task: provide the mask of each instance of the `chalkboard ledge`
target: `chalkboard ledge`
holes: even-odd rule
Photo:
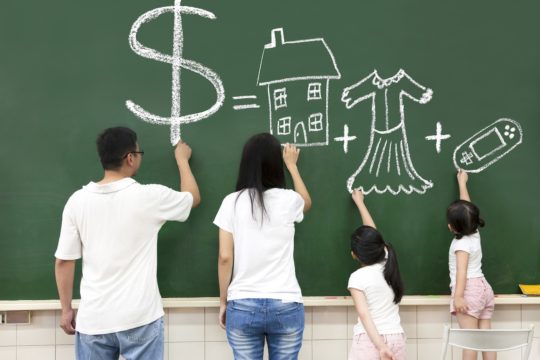
[[[13,301],[0,301],[0,311],[33,310],[60,310],[61,308],[59,300],[15,300]],[[165,308],[186,308],[219,307],[219,299],[216,297],[202,297],[200,298],[163,298],[163,304]],[[402,298],[401,306],[426,306],[441,305],[448,306],[450,301],[450,296],[446,295],[409,295]],[[318,297],[304,297],[304,305],[308,307],[323,306],[352,306],[353,302],[350,296],[322,296]],[[540,304],[540,297],[528,297],[523,295],[513,294],[496,295],[495,303],[498,305],[529,305]],[[78,300],[74,300],[73,305],[76,309],[78,305]]]

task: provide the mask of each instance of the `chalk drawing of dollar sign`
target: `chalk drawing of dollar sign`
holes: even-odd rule
[[[129,43],[132,50],[140,56],[172,65],[172,105],[170,117],[163,117],[152,114],[130,100],[125,101],[127,108],[144,121],[154,124],[171,125],[170,139],[173,146],[177,144],[181,138],[180,125],[197,121],[208,117],[217,112],[223,104],[225,97],[223,85],[218,75],[213,71],[195,61],[184,59],[182,53],[183,47],[182,14],[189,14],[198,15],[210,19],[217,19],[213,13],[197,8],[184,6],[180,6],[181,0],[175,0],[174,6],[161,7],[146,12],[137,19],[132,26],[129,37]],[[180,76],[182,67],[197,73],[205,78],[214,86],[217,96],[215,103],[205,111],[187,115],[181,115],[181,85]],[[164,54],[143,45],[137,40],[137,33],[142,24],[152,21],[164,13],[174,13],[173,56]]]

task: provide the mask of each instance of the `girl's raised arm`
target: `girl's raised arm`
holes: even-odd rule
[[[363,225],[370,226],[374,228],[376,228],[376,226],[365,204],[364,203],[364,195],[361,190],[355,189],[352,193],[352,198],[356,205],[357,205],[363,224]]]
[[[295,191],[300,194],[304,201],[304,207],[303,212],[305,213],[311,208],[312,202],[308,191],[303,181],[296,164],[297,163],[300,151],[301,150],[290,144],[284,144],[283,155],[284,162],[287,168],[290,173],[292,178]]]
[[[465,200],[470,202],[471,201],[467,187],[468,175],[464,170],[460,169],[459,168],[457,175],[457,179],[459,188],[460,200]]]

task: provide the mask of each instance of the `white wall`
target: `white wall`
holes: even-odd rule
[[[165,325],[166,360],[185,359],[194,360],[233,359],[231,351],[226,341],[225,334],[217,324],[217,308],[188,308],[166,309]],[[53,310],[32,312],[32,323],[28,325],[0,325],[0,360],[74,360],[73,337],[65,335],[59,327],[60,312]],[[303,343],[300,360],[346,360],[352,336],[352,328],[357,319],[353,307],[343,306],[306,307],[306,324]],[[440,358],[443,324],[452,321],[447,306],[402,306],[401,311],[402,324],[408,337],[407,348],[409,360],[432,360]],[[533,348],[530,359],[540,360],[540,305],[497,305],[493,321],[493,328],[516,328],[525,327],[530,323],[534,323],[536,328]],[[520,349],[500,354],[498,360],[520,360]],[[460,351],[456,351],[448,356],[449,360],[461,359]]]

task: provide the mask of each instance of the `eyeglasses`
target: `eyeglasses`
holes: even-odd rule
[[[124,159],[130,154],[140,154],[142,156],[144,155],[144,151],[132,151],[127,153],[120,159]]]

